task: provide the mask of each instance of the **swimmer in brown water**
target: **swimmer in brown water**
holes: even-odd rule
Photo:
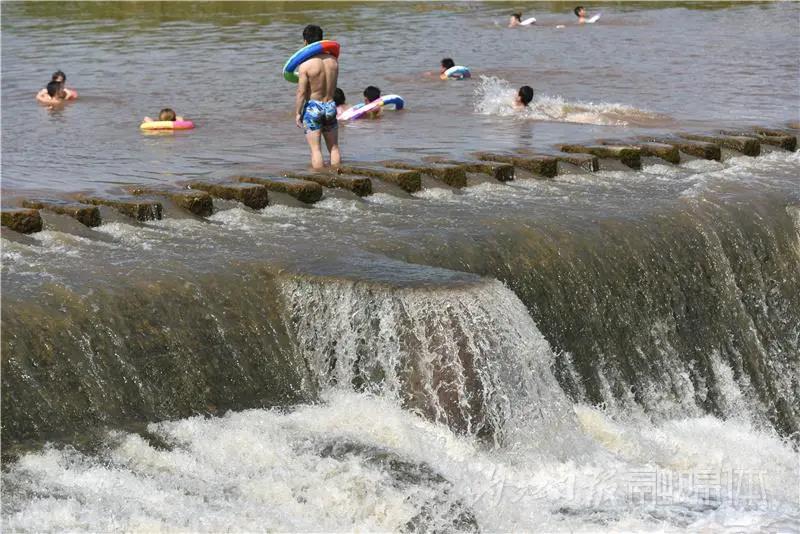
[[[534,93],[533,89],[529,86],[521,86],[516,96],[512,105],[515,111],[520,111],[525,110],[533,99]]]
[[[50,95],[50,92],[46,86],[37,93],[36,98],[40,103],[47,104],[61,103],[64,101],[77,99],[78,95],[77,91],[70,89],[65,86],[66,82],[66,76],[64,72],[59,70],[54,73],[51,78],[51,83],[55,82],[60,84],[60,89],[56,97]]]
[[[184,121],[183,117],[177,116],[175,111],[170,108],[163,108],[159,114],[158,119],[153,119],[147,116],[143,118],[143,122],[168,121],[172,122],[179,121]]]

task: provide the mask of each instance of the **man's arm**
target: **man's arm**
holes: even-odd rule
[[[303,127],[302,120],[302,114],[310,94],[310,84],[308,76],[304,68],[301,67],[298,72],[299,78],[298,85],[296,94],[295,109],[296,116],[295,121],[297,126],[301,128]]]

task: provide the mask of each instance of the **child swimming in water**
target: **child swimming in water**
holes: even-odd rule
[[[529,104],[532,100],[534,95],[533,89],[529,86],[521,86],[516,96],[512,105],[515,111],[520,111],[526,109]]]
[[[515,13],[511,15],[508,26],[509,28],[513,28],[521,25],[522,18],[521,20],[522,14],[520,13]]]
[[[168,121],[172,122],[179,121],[184,121],[183,117],[177,116],[175,111],[170,108],[165,108],[160,111],[157,121]],[[154,122],[155,120],[147,116],[143,118],[143,122]]]
[[[578,6],[574,8],[574,12],[575,14],[578,18],[578,24],[582,24],[586,23],[586,14],[585,10],[583,6]]]
[[[42,89],[37,93],[36,98],[40,103],[52,104],[55,103],[60,103],[66,100],[75,100],[78,96],[77,91],[66,88],[65,84],[66,80],[66,76],[64,72],[59,70],[54,73],[51,78],[51,82],[48,83],[48,86]],[[48,87],[54,82],[59,84],[60,88],[57,92],[57,96],[51,96]]]
[[[369,104],[374,101],[379,99],[381,96],[381,92],[379,88],[375,86],[368,86],[364,91],[364,105]],[[381,112],[381,108],[379,107],[365,115],[369,118],[373,118],[372,119],[380,117]]]
[[[451,58],[445,58],[441,60],[440,67],[440,76],[444,78],[444,73],[449,69],[455,66],[455,61]]]
[[[445,80],[449,78],[454,79],[459,79],[470,78],[471,76],[468,69],[464,67],[465,72],[452,74],[449,76],[444,75],[448,69],[457,66],[452,58],[445,58],[441,60],[440,67],[440,79]]]
[[[46,88],[41,91],[36,97],[38,102],[52,106],[64,103],[67,99],[67,94],[63,87],[63,83],[55,81],[52,81],[48,83]]]
[[[343,90],[337,87],[335,90],[333,100],[336,106],[337,119],[341,116],[341,114],[351,107],[351,106],[346,105],[346,98]]]

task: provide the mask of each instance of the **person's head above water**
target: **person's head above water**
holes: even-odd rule
[[[56,81],[51,81],[46,85],[47,94],[52,98],[62,98],[64,97],[63,93],[62,82]]]
[[[64,72],[60,70],[59,70],[52,74],[51,81],[57,82],[61,82],[62,83],[66,81],[66,76]]]
[[[346,98],[344,93],[343,90],[337,87],[335,90],[333,98],[334,103],[338,106],[344,105],[346,101]]]
[[[522,13],[521,13],[517,12],[519,13],[514,13],[511,15],[511,19],[514,20],[518,21],[516,22],[521,22]]]
[[[441,60],[441,72],[443,73],[450,68],[451,68],[456,65],[455,64],[452,58],[445,58]]]
[[[523,86],[519,89],[517,97],[517,101],[524,106],[526,106],[532,101],[534,94],[533,89],[529,86]]]
[[[367,104],[374,101],[381,97],[381,92],[379,88],[374,86],[369,86],[365,89],[363,94]]]
[[[585,16],[585,10],[583,6],[578,6],[574,8],[574,12],[577,17],[582,18]]]
[[[303,31],[303,39],[307,45],[315,42],[323,40],[323,31],[320,26],[314,25],[307,25]]]
[[[176,115],[175,111],[170,108],[165,108],[160,111],[159,116],[159,121],[176,121]]]

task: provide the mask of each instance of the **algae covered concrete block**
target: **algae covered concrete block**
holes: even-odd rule
[[[557,172],[557,161],[556,157],[547,155],[522,155],[510,153],[504,153],[479,151],[473,155],[479,160],[506,163],[540,176],[548,178],[556,177]]]
[[[110,197],[97,195],[77,194],[75,196],[76,200],[86,204],[108,206],[113,208],[123,214],[140,221],[155,220],[160,220],[162,217],[162,204],[156,201],[136,198],[116,197]]]
[[[643,156],[658,157],[673,164],[680,164],[680,156],[679,149],[675,146],[664,143],[648,142],[644,142],[633,145],[641,150]]]
[[[191,189],[204,191],[214,197],[228,200],[237,201],[253,209],[262,209],[268,205],[268,191],[264,185],[243,183],[226,183],[204,182],[196,181],[189,184]]]
[[[616,159],[631,168],[636,170],[641,169],[641,150],[635,147],[626,145],[589,145],[565,144],[558,147],[561,151],[569,153],[584,153],[591,154],[599,158]]]
[[[269,177],[247,176],[237,176],[232,179],[241,182],[258,184],[265,187],[270,191],[287,194],[305,203],[314,203],[318,201],[322,198],[323,192],[322,186],[316,182],[297,178],[287,177]]]
[[[745,155],[753,157],[760,155],[760,142],[756,139],[752,137],[721,135],[682,134],[679,134],[684,138],[698,141],[702,141],[711,143],[740,152]]]
[[[2,226],[6,227],[19,233],[28,234],[41,231],[43,226],[42,219],[38,210],[33,209],[7,208],[3,208],[0,212],[0,217],[2,220]]]
[[[779,132],[774,130],[764,130],[756,131],[754,128],[754,131],[741,131],[721,130],[720,134],[731,137],[745,137],[754,139],[763,144],[773,146],[790,151],[795,151],[797,144],[796,137],[783,132]],[[771,134],[762,133],[769,131]]]
[[[778,146],[784,150],[793,151],[797,150],[797,136],[787,131],[756,127],[754,129],[760,141],[774,146]]]
[[[674,146],[680,151],[692,156],[703,159],[721,161],[721,148],[717,144],[704,141],[693,141],[675,138],[662,138],[644,137],[648,142],[652,142]]]
[[[341,174],[336,172],[324,171],[313,172],[307,171],[283,171],[282,175],[289,178],[295,178],[314,182],[323,187],[348,190],[361,197],[371,195],[373,190],[371,178],[364,176]]]
[[[649,157],[658,157],[670,163],[675,164],[680,164],[680,156],[679,149],[674,145],[663,143],[646,141],[644,142],[634,142],[628,143],[616,141],[602,140],[598,140],[599,143],[605,145],[623,145],[628,144],[640,150],[642,156]]]
[[[583,153],[562,153],[560,154],[554,154],[554,156],[558,161],[571,164],[590,172],[595,172],[599,170],[599,158],[591,154]]]
[[[422,187],[421,182],[421,173],[416,170],[408,170],[393,168],[389,168],[381,165],[363,164],[345,165],[339,166],[339,172],[346,174],[360,175],[367,176],[395,184],[407,192],[412,193],[420,191]]]
[[[44,209],[59,214],[71,217],[88,227],[95,227],[100,225],[102,221],[99,210],[97,206],[81,204],[58,199],[27,199],[22,202],[23,207],[40,210]]]
[[[489,175],[496,180],[503,182],[514,180],[514,164],[492,161],[470,160],[440,160],[433,163],[437,165],[458,165],[464,168],[467,173],[476,173]]]
[[[433,178],[439,180],[452,187],[459,188],[465,187],[467,183],[466,169],[462,166],[455,164],[432,164],[409,162],[400,160],[382,161],[381,165],[391,168],[402,169],[416,171]]]
[[[195,215],[203,217],[210,216],[213,212],[213,201],[211,195],[203,191],[193,190],[195,191],[163,189],[144,186],[134,186],[127,188],[128,192],[134,195],[146,195],[159,196],[169,198],[176,205],[181,208],[186,210]]]

